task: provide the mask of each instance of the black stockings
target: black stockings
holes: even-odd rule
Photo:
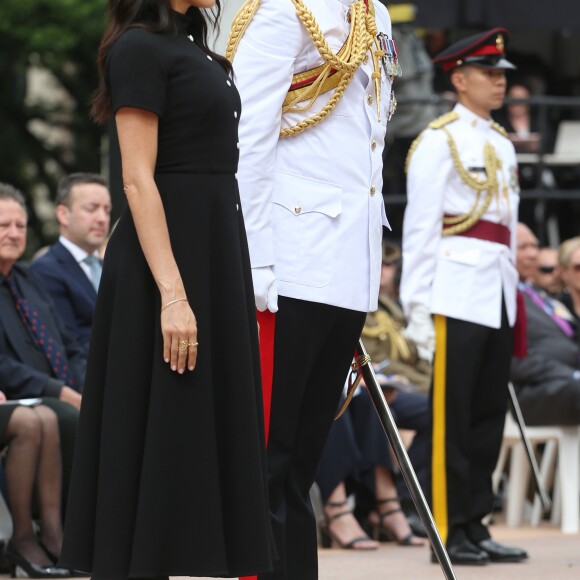
[[[51,409],[41,405],[33,408],[20,406],[15,409],[10,418],[6,432],[5,439],[8,449],[5,467],[10,507],[13,523],[13,534],[11,540],[13,548],[29,561],[46,567],[53,563],[36,538],[32,521],[32,511],[33,495],[36,489],[41,526],[40,539],[46,550],[56,557],[60,555],[62,543],[61,498],[62,474],[58,423],[56,415]]]

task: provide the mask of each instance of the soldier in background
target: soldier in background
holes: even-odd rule
[[[432,423],[431,440],[431,499],[434,518],[453,564],[482,565],[490,562],[518,562],[527,558],[526,551],[494,542],[482,520],[492,510],[493,498],[491,478],[501,446],[508,394],[508,384],[516,315],[517,272],[515,262],[519,191],[515,150],[505,131],[491,120],[491,111],[502,106],[506,89],[505,71],[515,67],[504,58],[508,32],[501,27],[457,42],[433,59],[449,75],[459,100],[453,111],[431,123],[410,149],[408,171],[408,201],[404,222],[401,297],[409,323],[406,331],[426,358],[435,353],[430,406]]]

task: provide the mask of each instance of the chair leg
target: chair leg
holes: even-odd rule
[[[550,440],[546,442],[540,465],[540,474],[545,489],[548,489],[553,480],[555,469],[557,462],[557,457],[558,445],[556,440]],[[537,527],[542,520],[543,510],[542,503],[537,493],[535,493],[531,517],[531,525]]]
[[[580,490],[579,473],[580,441],[578,435],[578,428],[574,429],[565,429],[562,437],[560,441],[561,446],[559,456],[559,477],[562,495],[562,518],[561,529],[563,533],[577,533],[580,529],[580,507],[579,496]]]
[[[523,514],[530,470],[527,459],[523,443],[519,442],[512,446],[509,481],[507,498],[506,523],[507,527],[518,527],[523,522]]]

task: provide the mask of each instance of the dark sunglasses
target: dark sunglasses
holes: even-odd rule
[[[544,265],[542,265],[538,267],[538,271],[545,274],[549,274],[553,273],[556,268],[556,266]],[[578,266],[580,267],[580,263]]]

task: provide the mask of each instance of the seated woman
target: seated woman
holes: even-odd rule
[[[7,402],[5,395],[0,390],[0,446],[7,447],[4,469],[8,493],[8,499],[14,531],[3,555],[12,568],[12,576],[34,578],[63,578],[71,576],[71,571],[55,566],[61,549],[63,533],[61,511],[61,498],[62,472],[58,424],[55,412],[42,404],[31,407]],[[35,492],[40,522],[40,531],[37,537],[33,526],[32,513],[33,500]]]
[[[359,520],[377,540],[393,540],[404,546],[422,546],[426,543],[413,533],[400,504],[389,445],[366,390],[362,388],[353,399],[344,415],[333,424],[323,452],[316,481],[319,487],[324,508],[324,520],[321,527],[322,547],[330,547],[332,540],[342,548],[362,550],[376,549],[378,544],[363,532]],[[391,412],[398,426],[415,429],[417,433],[409,450],[409,455],[420,483],[425,486],[426,460],[427,395],[420,393],[397,392],[389,395]],[[348,506],[348,495],[353,491],[356,496],[356,518]],[[397,406],[401,414],[398,418]]]

